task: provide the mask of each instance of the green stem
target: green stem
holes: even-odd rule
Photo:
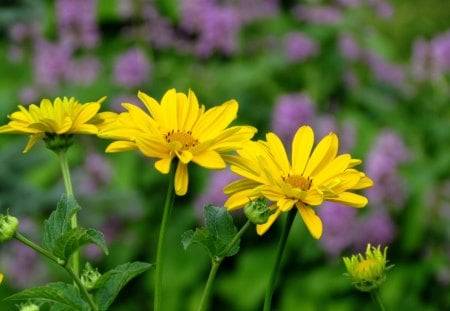
[[[154,301],[154,311],[161,311],[162,291],[163,267],[164,253],[165,247],[164,247],[167,228],[169,217],[171,213],[173,206],[175,197],[174,186],[175,168],[171,168],[170,172],[169,183],[167,191],[166,199],[164,207],[163,216],[160,229],[158,242],[156,262],[156,267]]]
[[[282,233],[279,243],[275,261],[266,292],[263,311],[271,311],[271,305],[273,293],[276,286],[277,279],[281,269],[281,262],[285,248],[288,236],[294,220],[297,213],[297,209],[292,209],[288,214]]]
[[[377,289],[370,291],[373,300],[376,302],[379,307],[380,310],[382,311],[386,311],[386,310],[384,306],[380,295],[378,290]]]
[[[58,154],[60,161],[61,169],[67,196],[70,197],[74,197],[68,162],[66,154],[66,150],[59,150]],[[79,254],[78,250],[73,253],[71,260],[72,267],[74,272],[77,276],[79,273]],[[76,212],[71,219],[71,229],[77,228],[78,224]]]
[[[15,238],[22,243],[33,249],[48,258],[53,261],[59,265],[63,266],[67,263],[62,259],[57,257],[50,252],[31,241],[29,240],[19,232],[14,233],[14,238]]]
[[[212,264],[208,279],[204,289],[198,310],[201,311],[207,310],[207,308],[209,301],[213,283],[218,269],[220,265],[226,256],[239,240],[247,229],[251,226],[251,222],[248,220],[245,224],[240,230],[227,245],[223,252],[224,255],[222,257],[218,257],[212,260]]]
[[[71,277],[82,293],[85,297],[90,306],[93,311],[98,311],[98,307],[93,300],[91,295],[90,295],[78,276],[72,269],[70,266],[68,266],[64,260],[54,255],[50,252],[40,246],[29,240],[24,236],[17,231],[14,236],[17,240],[38,252],[56,263],[65,269]]]

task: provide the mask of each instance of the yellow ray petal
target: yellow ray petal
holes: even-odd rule
[[[86,123],[90,120],[96,115],[100,108],[100,104],[95,102],[95,103],[84,104],[81,108],[79,113],[78,115],[74,117],[73,123],[73,127],[75,130],[81,125]]]
[[[138,93],[138,97],[143,103],[146,107],[155,121],[158,123],[160,123],[162,119],[161,114],[161,107],[157,101],[153,98],[146,94],[146,93],[139,91]]]
[[[290,165],[284,146],[281,141],[276,135],[272,133],[268,133],[266,136],[267,143],[271,153],[273,155],[275,162],[281,169],[283,173],[282,172],[283,175],[289,173],[291,169]]]
[[[295,135],[292,144],[292,169],[294,174],[302,175],[307,164],[314,142],[314,133],[310,126],[303,126],[298,129]]]
[[[141,152],[145,155],[149,157],[163,158],[168,156],[167,155],[169,154],[169,150],[165,144],[161,142],[161,140],[153,136],[147,135],[142,135],[137,137],[136,138],[136,144]]]
[[[324,198],[322,193],[321,193],[314,188],[313,188],[309,190],[308,190],[305,195],[302,199],[303,202],[309,205],[316,206],[317,206],[323,203]]]
[[[254,195],[254,190],[252,189],[246,189],[248,190],[244,190],[234,193],[228,197],[224,204],[224,205],[229,211],[234,210],[241,208],[248,203],[251,199],[255,199],[257,197],[252,197],[253,193]]]
[[[342,192],[336,197],[327,198],[327,202],[328,201],[344,204],[352,207],[359,208],[366,206],[368,202],[367,198],[361,195],[349,192]]]
[[[321,237],[323,228],[321,219],[317,216],[314,210],[310,207],[306,206],[303,204],[299,202],[297,205],[298,210],[309,231],[311,234],[315,239],[319,239]]]
[[[303,176],[311,176],[316,171],[321,169],[331,161],[335,158],[338,148],[338,138],[334,133],[330,133],[330,134],[323,138],[315,148],[307,164]]]
[[[45,136],[43,133],[39,133],[39,134],[30,135],[29,141],[28,142],[26,146],[23,151],[23,153],[27,153],[36,142],[41,139]]]
[[[344,154],[335,158],[320,170],[315,169],[315,173],[312,177],[313,185],[319,186],[326,181],[331,178],[345,171],[350,163],[351,157],[349,154]]]
[[[280,211],[285,212],[289,211],[295,204],[298,200],[295,200],[287,198],[282,198],[277,201],[277,207],[278,207]]]
[[[182,196],[186,194],[187,193],[189,177],[188,179],[188,170],[187,165],[182,163],[183,162],[178,162],[177,168],[176,168],[174,184],[175,186],[175,192],[178,196]]]
[[[134,150],[138,149],[135,143],[134,142],[126,141],[115,141],[108,145],[105,151],[106,152],[108,153],[119,152]]]
[[[184,164],[188,164],[193,158],[193,156],[191,152],[184,150],[180,151],[182,152],[176,151],[175,152],[175,153],[180,161],[181,162]]]
[[[211,169],[222,169],[226,167],[226,163],[225,162],[220,155],[220,154],[215,151],[211,150],[207,151],[205,151],[199,154],[197,154],[193,157],[192,161],[197,164],[206,168]]]
[[[175,89],[169,89],[163,96],[161,100],[161,112],[162,122],[163,126],[167,129],[173,129],[178,130],[177,109],[177,95]]]
[[[170,170],[171,164],[173,157],[171,156],[167,156],[155,162],[154,166],[160,173],[164,174],[168,174]]]
[[[272,225],[278,217],[281,212],[279,209],[276,209],[275,213],[270,216],[268,220],[265,224],[257,225],[256,224],[257,234],[259,235],[263,235]]]
[[[259,185],[259,184],[251,180],[245,179],[241,179],[232,182],[225,186],[223,190],[225,194],[230,194],[245,190],[252,189]]]

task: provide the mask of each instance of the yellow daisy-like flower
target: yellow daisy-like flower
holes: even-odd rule
[[[155,169],[164,174],[168,173],[173,159],[178,158],[174,184],[176,194],[180,196],[186,194],[188,186],[188,164],[192,162],[209,169],[225,169],[228,157],[227,153],[236,150],[245,142],[250,140],[257,130],[251,126],[236,126],[228,127],[237,116],[238,104],[234,99],[205,111],[205,107],[199,104],[194,92],[190,90],[187,95],[170,88],[163,96],[160,104],[153,98],[142,92],[138,92],[138,96],[145,106],[148,112],[135,105],[127,103],[121,104],[127,111],[117,115],[114,121],[113,115],[108,116],[99,133],[99,137],[118,140],[107,146],[106,152],[118,152],[130,150],[139,150],[147,157],[159,159],[155,163]]]
[[[367,205],[367,199],[363,196],[351,192],[351,190],[362,189],[372,186],[372,180],[353,167],[362,161],[353,158],[348,154],[337,155],[338,147],[338,138],[333,132],[323,138],[313,150],[314,138],[313,130],[308,126],[302,126],[296,133],[292,142],[292,156],[290,162],[280,139],[273,133],[266,134],[266,141],[249,142],[244,148],[238,151],[239,155],[231,167],[231,171],[245,178],[234,182],[225,187],[225,193],[230,195],[225,204],[228,210],[240,208],[251,200],[262,196],[275,203],[271,207],[274,211],[265,224],[256,225],[259,236],[265,233],[282,212],[287,212],[295,206],[313,237],[317,239],[322,235],[322,222],[315,212],[313,207],[321,204],[325,201],[331,201],[359,208]]]
[[[7,117],[11,120],[7,125],[0,126],[0,133],[26,134],[31,136],[23,152],[25,153],[38,141],[43,138],[48,144],[60,137],[66,137],[75,134],[98,134],[98,129],[96,124],[100,120],[96,117],[102,103],[106,97],[102,98],[96,102],[80,103],[74,98],[61,98],[57,97],[53,102],[48,99],[42,99],[39,106],[32,104],[27,108],[19,104],[19,111],[14,112]],[[62,144],[67,142],[58,142]]]

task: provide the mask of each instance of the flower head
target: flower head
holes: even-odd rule
[[[386,279],[385,271],[393,266],[386,267],[387,262],[386,257],[387,248],[386,246],[382,252],[379,246],[375,248],[368,244],[366,250],[365,259],[362,254],[352,255],[352,258],[346,257],[343,258],[349,277],[357,289],[363,291],[371,291],[379,287]]]
[[[251,139],[257,130],[251,126],[236,126],[228,127],[236,117],[238,109],[238,104],[234,99],[205,111],[205,107],[199,104],[194,92],[189,91],[187,95],[172,89],[164,94],[160,103],[143,92],[139,92],[138,96],[147,109],[148,113],[136,105],[125,103],[121,105],[128,111],[119,114],[114,118],[110,114],[99,133],[100,137],[118,140],[107,146],[106,152],[118,152],[130,150],[139,150],[147,157],[159,159],[155,163],[155,168],[163,174],[168,174],[173,159],[178,159],[174,182],[176,195],[185,195],[188,187],[188,164],[192,162],[209,169],[222,169],[226,167],[226,162],[230,156],[228,152],[236,150],[245,142]]]
[[[0,285],[2,283],[4,276],[1,272],[0,275]]]
[[[23,152],[26,153],[39,139],[44,139],[50,149],[67,147],[71,142],[70,137],[74,134],[97,134],[98,130],[95,122],[98,122],[97,115],[101,102],[104,102],[105,96],[96,102],[80,103],[74,98],[61,98],[57,97],[53,102],[48,99],[43,99],[38,106],[34,104],[30,105],[28,109],[19,104],[19,111],[14,112],[7,117],[11,120],[7,125],[0,126],[0,133],[26,134],[31,136],[29,141]]]
[[[313,130],[308,126],[302,126],[296,133],[292,142],[292,156],[290,162],[281,141],[274,133],[266,134],[266,141],[249,142],[244,148],[237,151],[239,155],[231,167],[231,170],[244,178],[228,185],[224,190],[230,196],[224,205],[230,210],[240,208],[251,200],[263,196],[274,203],[271,207],[274,211],[265,224],[257,225],[257,232],[261,235],[266,232],[282,212],[287,212],[295,206],[300,214],[313,237],[318,239],[322,234],[322,223],[312,207],[320,205],[325,201],[340,203],[358,208],[363,207],[368,203],[366,198],[350,191],[372,186],[372,180],[353,167],[362,161],[352,158],[348,153],[337,156],[338,146],[338,137],[333,133],[325,136],[313,151],[314,135]]]
[[[8,214],[6,215],[0,215],[0,242],[8,241],[9,240],[13,237],[16,232],[19,225],[19,220],[15,217]]]

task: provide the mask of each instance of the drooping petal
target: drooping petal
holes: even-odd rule
[[[317,216],[314,210],[310,207],[306,206],[303,204],[299,202],[297,205],[298,210],[309,231],[311,234],[315,239],[319,239],[322,235],[323,227],[321,219]]]
[[[180,162],[184,164],[188,164],[193,158],[193,156],[191,152],[184,150],[180,151],[182,152],[175,151],[175,153],[180,161]]]
[[[170,170],[171,164],[173,157],[171,156],[167,156],[155,162],[154,166],[160,173],[164,174],[168,174]]]
[[[292,167],[293,173],[298,175],[302,175],[308,161],[314,142],[314,133],[311,128],[312,127],[306,126],[302,126],[296,133],[293,140],[292,145]]]
[[[176,168],[174,184],[175,188],[175,192],[178,196],[182,196],[186,194],[187,192],[189,179],[188,176],[188,170],[187,165],[182,163],[183,162],[178,162],[177,168]]]
[[[116,141],[108,145],[105,152],[109,153],[120,152],[129,151],[138,149],[136,144],[134,142],[126,141]]]
[[[27,153],[36,142],[44,137],[44,134],[40,134],[42,133],[38,134],[30,135],[29,140],[26,146],[23,151],[23,153]]]
[[[278,209],[276,209],[274,213],[274,214],[271,215],[268,220],[265,224],[256,225],[257,233],[259,235],[263,235],[272,225],[278,217],[280,215],[281,211]]]
[[[333,197],[327,198],[327,202],[328,201],[344,204],[352,207],[359,208],[366,206],[368,202],[367,198],[361,195],[350,192],[343,192],[337,195],[337,197]]]

